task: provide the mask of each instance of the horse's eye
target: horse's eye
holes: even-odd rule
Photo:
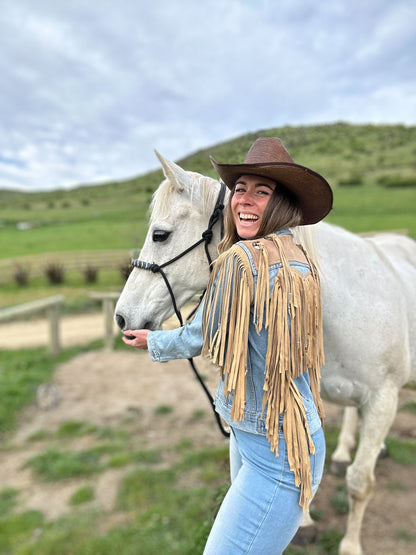
[[[166,241],[169,237],[171,233],[171,232],[164,230],[154,230],[152,236],[153,241],[156,242],[162,242]]]

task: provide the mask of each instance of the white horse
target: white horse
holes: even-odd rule
[[[404,384],[416,378],[416,242],[404,236],[383,234],[368,238],[359,237],[338,227],[322,222],[316,225],[294,230],[297,238],[313,251],[313,238],[317,243],[321,273],[323,305],[325,365],[322,371],[322,397],[347,407],[338,446],[332,459],[349,465],[359,407],[362,419],[360,440],[353,463],[347,469],[346,477],[350,506],[346,532],[339,549],[341,555],[361,555],[360,532],[364,513],[374,486],[374,470],[379,451],[395,417],[399,391]],[[139,260],[161,265],[169,261],[197,240],[205,230],[220,190],[220,183],[216,180],[186,171],[157,153],[166,176],[153,197],[149,230]],[[116,305],[115,316],[121,329],[158,329],[173,312],[172,302],[161,275],[134,268]],[[209,276],[209,268],[203,247],[199,246],[164,269],[179,308],[205,287]],[[216,257],[216,247],[220,239],[221,227],[216,223],[212,242],[209,248],[212,258]]]

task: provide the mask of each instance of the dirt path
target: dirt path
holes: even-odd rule
[[[32,508],[40,510],[51,520],[71,510],[68,504],[69,497],[81,486],[78,480],[66,481],[62,484],[39,484],[24,464],[31,456],[45,449],[45,444],[27,440],[38,430],[55,432],[63,422],[80,421],[103,426],[115,426],[128,418],[136,420],[134,432],[149,448],[163,445],[167,442],[172,445],[185,438],[194,437],[197,446],[212,446],[227,443],[218,430],[204,394],[185,361],[175,361],[164,364],[152,364],[146,353],[127,349],[123,351],[94,351],[79,355],[58,368],[53,379],[53,384],[58,395],[45,410],[34,404],[22,413],[18,428],[5,449],[0,450],[0,488],[13,487],[22,491],[19,509]],[[408,555],[416,544],[400,538],[400,534],[416,534],[416,514],[414,507],[416,496],[415,465],[406,466],[400,465],[387,458],[379,461],[376,471],[377,488],[366,513],[363,530],[363,543],[366,554],[391,555]],[[314,505],[324,515],[319,525],[321,530],[335,528],[341,532],[345,529],[345,517],[336,513],[330,502],[342,480],[326,473]],[[89,341],[97,335],[102,338],[103,324],[101,314],[79,318],[67,319],[64,326],[74,330],[73,334],[64,331],[64,343]],[[114,469],[100,474],[95,484],[97,502],[102,508],[110,510],[114,505],[117,489],[123,470]],[[44,334],[47,343],[47,335],[40,324],[18,324],[20,329],[12,332],[13,326],[8,326],[7,348],[27,346]],[[416,415],[406,412],[399,412],[391,432],[393,436],[416,439]],[[217,378],[215,370],[207,360],[198,358],[197,364],[213,392]],[[340,425],[342,408],[326,403],[328,425]],[[173,418],[155,418],[155,409],[163,405],[175,407]],[[403,390],[400,405],[409,400],[416,400],[416,391]],[[71,449],[83,449],[88,438],[82,437],[72,441]],[[196,420],[193,415],[202,409],[205,414]],[[6,334],[0,333],[3,342]]]

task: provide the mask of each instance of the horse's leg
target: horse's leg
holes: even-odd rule
[[[331,471],[335,474],[340,475],[344,475],[347,467],[351,462],[351,453],[356,444],[355,434],[358,427],[358,410],[354,407],[345,407],[343,415],[342,427],[338,439],[337,446],[331,457]]]
[[[370,499],[375,482],[374,471],[381,445],[387,435],[396,415],[398,396],[399,392],[396,385],[391,383],[383,383],[383,389],[376,391],[362,408],[362,422],[360,439],[356,455],[353,463],[347,470],[346,479],[350,505],[346,533],[340,545],[339,551],[340,555],[362,555],[362,550],[360,540],[360,533],[365,510]]]
[[[332,462],[331,467],[331,471],[336,474],[340,474],[344,475],[346,469],[351,462],[351,452],[355,445],[355,434],[358,423],[358,410],[354,407],[345,407],[343,415],[343,419],[341,431],[339,435],[337,447],[331,458]],[[307,512],[304,517],[296,534],[291,543],[304,546],[315,541],[317,536],[317,527],[309,512]]]
[[[302,521],[298,530],[292,540],[292,544],[301,546],[305,546],[312,543],[316,541],[318,531],[317,526],[315,522],[311,517],[309,512],[304,514]]]

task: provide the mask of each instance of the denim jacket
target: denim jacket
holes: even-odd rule
[[[258,335],[253,324],[251,320],[249,331],[248,360],[248,368],[246,378],[246,401],[244,417],[241,421],[236,422],[231,419],[232,395],[227,399],[223,392],[225,382],[220,378],[215,398],[215,409],[227,423],[231,426],[245,431],[262,435],[266,435],[265,423],[262,411],[264,376],[265,378],[265,359],[268,341],[268,332],[264,328]],[[172,330],[153,331],[148,334],[148,350],[153,361],[160,362],[183,358],[190,358],[200,355],[203,346],[202,327],[203,304],[201,304],[193,320],[182,327]],[[304,402],[310,433],[315,433],[321,426],[321,421],[311,393],[309,376],[306,372],[295,379],[296,384]],[[304,275],[311,270],[308,265],[300,262],[290,262],[290,265],[296,268]],[[271,285],[282,263],[269,266],[269,276]],[[248,249],[247,251],[251,262],[255,288],[257,281],[257,271]],[[291,233],[287,230],[280,230],[277,234]],[[284,415],[279,415],[282,423]]]

